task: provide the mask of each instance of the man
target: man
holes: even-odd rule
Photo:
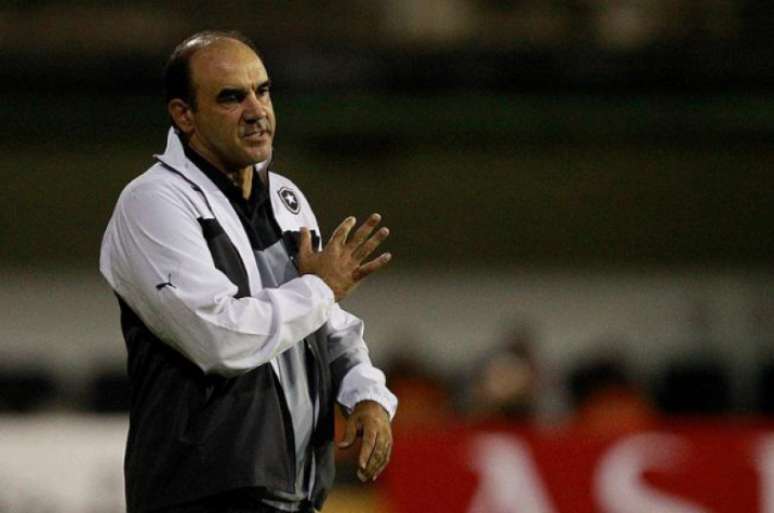
[[[333,481],[333,425],[335,400],[349,414],[341,447],[348,447],[361,435],[357,477],[364,481],[376,479],[388,461],[392,443],[390,425],[398,400],[385,386],[383,373],[372,366],[362,335],[362,322],[337,305],[365,276],[382,268],[390,259],[389,253],[367,260],[389,233],[375,213],[354,231],[355,218],[344,219],[323,248],[314,214],[301,191],[289,180],[268,170],[276,126],[268,74],[251,42],[239,34],[207,31],[188,38],[173,51],[166,69],[168,111],[174,126],[169,132],[167,148],[148,171],[130,183],[122,192],[103,239],[99,268],[119,298],[131,389],[130,425],[125,458],[127,512],[306,511],[320,509]]]

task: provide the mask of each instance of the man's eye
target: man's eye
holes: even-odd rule
[[[230,103],[234,102],[238,103],[242,101],[243,95],[237,92],[229,92],[227,93],[222,93],[219,97],[219,101],[225,103]]]

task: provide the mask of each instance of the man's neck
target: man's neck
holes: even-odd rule
[[[242,192],[244,199],[249,199],[253,189],[253,181],[256,176],[254,169],[255,166],[251,165],[240,170],[230,173],[223,171],[226,175]],[[264,168],[257,173],[258,178],[265,187],[268,182],[268,170]],[[215,167],[220,170],[216,165]]]
[[[252,191],[252,183],[254,175],[253,166],[249,166],[247,167],[227,175],[236,186],[240,188],[244,199],[249,199]]]
[[[211,154],[194,141],[189,142],[189,148],[198,154],[202,158],[208,162],[216,169],[221,172],[237,187],[241,190],[243,198],[247,200],[250,196],[252,191],[252,182],[254,174],[252,165],[239,169],[229,170],[215,160]]]

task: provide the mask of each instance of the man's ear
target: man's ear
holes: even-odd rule
[[[184,134],[189,135],[193,132],[194,128],[193,111],[189,105],[181,99],[175,98],[168,102],[168,112],[174,123]]]

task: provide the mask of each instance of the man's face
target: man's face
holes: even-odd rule
[[[269,91],[269,78],[264,65],[251,48],[236,40],[224,38],[196,52],[190,62],[191,77],[197,106],[190,111],[191,123],[186,129],[190,146],[223,171],[230,172],[240,170],[270,158],[276,123]]]

